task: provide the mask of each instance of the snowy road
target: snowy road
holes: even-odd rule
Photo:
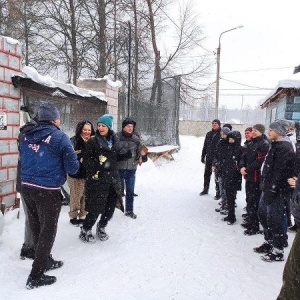
[[[217,206],[217,201],[213,200],[214,193],[212,185],[209,195],[200,197],[198,193],[202,190],[204,165],[200,161],[203,138],[181,136],[182,150],[174,155],[175,161],[162,163],[155,166],[150,160],[139,169],[137,175],[136,191],[139,196],[135,198],[135,211],[138,217],[135,221],[126,217],[117,210],[107,229],[110,239],[105,242],[98,241],[94,244],[84,244],[78,239],[79,229],[71,226],[68,221],[68,207],[62,207],[57,236],[52,253],[54,258],[64,260],[65,265],[60,269],[48,273],[57,276],[57,281],[54,285],[29,291],[24,288],[30,270],[31,260],[21,261],[19,257],[19,251],[23,241],[24,221],[24,213],[20,220],[16,219],[16,211],[8,212],[5,217],[6,226],[0,240],[1,282],[0,299],[75,299],[139,299],[146,300],[151,299],[244,300],[275,300],[280,289],[284,262],[268,263],[261,261],[259,255],[253,252],[252,248],[263,243],[263,235],[245,237],[240,223],[244,205],[244,191],[238,193],[237,223],[230,227],[221,220],[221,215],[213,211]],[[290,246],[294,236],[289,234]],[[285,250],[286,258],[290,247]]]

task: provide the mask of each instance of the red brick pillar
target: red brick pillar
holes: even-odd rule
[[[11,79],[11,76],[21,74],[21,62],[22,58],[21,53],[21,46],[19,42],[11,38],[0,36],[0,204],[5,204],[7,207],[15,205],[16,195],[16,186],[17,164],[18,158],[17,139],[19,131],[20,121],[20,99],[21,97],[20,90],[13,87]]]

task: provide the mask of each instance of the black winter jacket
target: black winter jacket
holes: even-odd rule
[[[217,177],[221,177],[222,175],[222,168],[224,157],[224,156],[228,150],[228,139],[223,139],[221,138],[218,143],[216,148],[216,152],[215,156],[213,160],[212,166],[216,167],[215,174]]]
[[[203,146],[201,160],[204,161],[204,159],[213,161],[214,157],[215,159],[217,145],[221,137],[220,133],[221,129],[220,128],[217,130],[212,130],[206,133],[204,144]]]
[[[268,152],[270,145],[269,147],[269,142],[265,139],[263,135],[260,136],[256,138],[252,138],[251,142],[247,143],[247,147],[244,147],[244,149],[241,160],[240,164],[240,168],[245,167],[246,169],[247,174],[245,177],[245,179],[255,183],[259,184],[260,180],[260,170],[263,163]]]
[[[279,140],[271,142],[271,147],[268,153],[263,166],[261,182],[260,187],[264,194],[264,200],[268,206],[270,204],[274,201],[274,199],[282,194],[288,193],[292,192],[287,180],[292,177],[294,173],[293,169],[294,157],[294,152],[293,147],[290,141],[287,137],[285,137]]]
[[[86,177],[86,172],[84,166],[82,162],[83,158],[83,153],[86,147],[86,143],[81,136],[74,136],[70,139],[75,151],[77,154],[77,158],[79,162],[79,169],[77,173],[73,175],[67,174],[71,177],[81,179],[85,179]]]
[[[236,191],[241,190],[242,176],[239,170],[239,165],[242,153],[241,139],[241,135],[239,131],[234,131],[227,135],[228,141],[231,136],[236,140],[233,144],[228,142],[227,151],[225,148],[223,154],[222,152],[222,157],[220,162],[222,170],[222,181],[224,189],[227,190]]]
[[[291,200],[290,203],[291,212],[293,216],[298,227],[299,229],[300,227],[300,174],[299,172],[297,183]]]
[[[95,213],[103,213],[110,193],[116,194],[116,201],[121,198],[121,188],[117,165],[117,160],[121,158],[119,148],[119,139],[113,131],[109,131],[109,138],[112,143],[112,147],[110,148],[107,139],[99,134],[98,130],[93,138],[92,136],[88,141],[85,149],[83,153],[83,164],[86,170],[85,199],[85,208],[88,212]]]

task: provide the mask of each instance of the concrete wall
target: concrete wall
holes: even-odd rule
[[[0,129],[0,203],[10,206],[15,205],[16,193],[16,184],[17,164],[18,158],[17,139],[19,131],[20,117],[19,113],[20,107],[20,97],[21,99],[20,89],[15,89],[12,84],[11,77],[13,75],[21,75],[21,62],[22,58],[21,53],[21,46],[18,42],[6,37],[0,36],[0,114],[5,115],[7,119],[7,125],[6,129]]]
[[[188,121],[184,120],[179,122],[179,134],[182,135],[186,135],[197,136],[197,137],[201,136],[205,136],[206,133],[210,130],[211,130],[211,122],[207,121]],[[241,132],[243,138],[244,131],[246,128],[251,126],[253,125],[241,124],[231,124],[232,126],[232,130],[236,130]],[[222,127],[225,124],[221,124]]]

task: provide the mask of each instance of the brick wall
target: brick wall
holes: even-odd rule
[[[118,92],[119,88],[113,85],[116,85],[114,84],[111,85],[109,81],[105,79],[84,79],[82,80],[77,80],[76,84],[78,87],[96,91],[100,91],[104,93],[107,101],[107,113],[111,114],[113,117],[113,127],[115,131],[117,130],[118,110]],[[90,121],[94,122],[97,120],[91,120]]]
[[[11,79],[11,75],[20,75],[22,66],[21,65],[22,58],[21,53],[21,45],[15,40],[6,37],[0,36],[0,113],[6,115],[7,123],[7,128],[4,130],[0,129],[0,202],[7,206],[11,206],[15,204],[16,195],[16,191],[15,187],[16,183],[17,163],[18,157],[17,144],[16,142],[19,131],[20,121],[19,108],[20,110],[20,90],[13,87]]]

